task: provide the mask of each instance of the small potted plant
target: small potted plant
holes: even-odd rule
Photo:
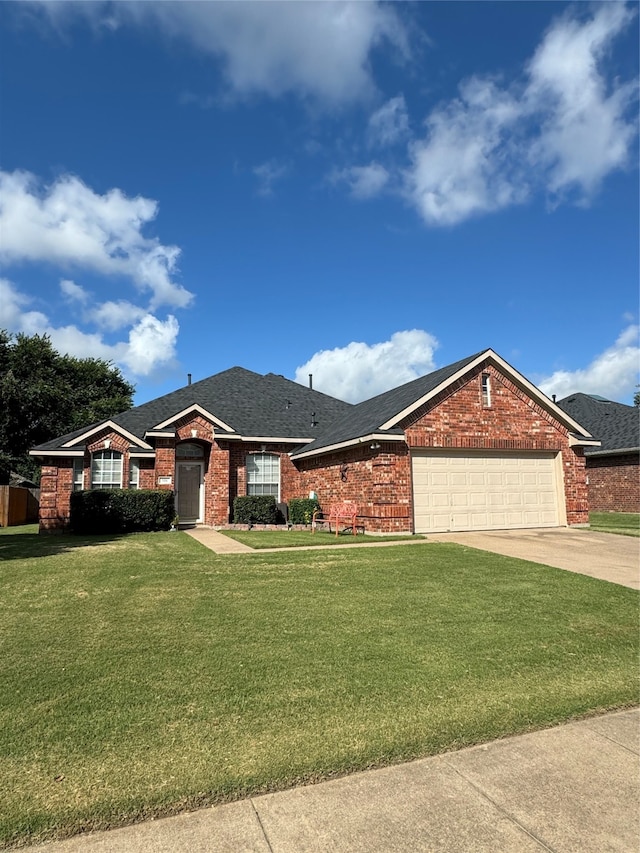
[[[178,530],[179,526],[179,516],[176,514],[173,519],[171,523],[170,530],[174,532]]]

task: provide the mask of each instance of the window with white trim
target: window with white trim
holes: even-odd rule
[[[140,464],[138,459],[134,458],[130,458],[129,467],[129,489],[140,489]]]
[[[122,488],[122,454],[116,451],[110,450],[104,450],[93,454],[91,468],[91,489],[118,489]]]
[[[482,373],[482,403],[483,407],[487,408],[491,407],[491,378],[489,373]]]
[[[80,491],[84,489],[84,459],[77,457],[73,459],[73,491]]]
[[[280,458],[277,454],[257,453],[246,456],[247,490],[247,495],[273,495],[279,501],[280,483]]]

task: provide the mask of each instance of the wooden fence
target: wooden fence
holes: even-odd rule
[[[21,487],[2,485],[0,489],[0,527],[14,526],[38,521],[39,498],[39,489],[29,489]]]

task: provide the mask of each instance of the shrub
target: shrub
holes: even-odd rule
[[[264,495],[262,496],[239,496],[234,499],[233,508],[233,517],[234,523],[244,523],[249,524],[253,523],[274,524],[278,523],[282,517],[278,510],[275,497],[271,495]]]
[[[72,493],[70,523],[73,533],[89,533],[93,534],[141,532],[168,530],[175,516],[174,492],[165,490],[89,490]]]
[[[291,524],[311,524],[314,511],[321,509],[317,499],[313,498],[300,498],[289,500],[289,520]]]

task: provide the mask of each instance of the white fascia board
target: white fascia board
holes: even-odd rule
[[[145,438],[175,438],[176,434],[175,430],[171,431],[155,430],[149,430],[145,432]]]
[[[151,446],[122,427],[110,420],[100,424],[88,431],[64,444],[63,448],[71,447],[79,443],[84,442],[93,435],[108,428],[131,441],[136,446],[151,450]]]
[[[362,436],[354,439],[318,448],[314,450],[298,453],[289,454],[292,459],[298,459],[316,456],[364,443],[370,441],[383,441],[387,442],[392,441],[405,442],[405,435],[392,435],[377,433],[373,433],[366,436]]]
[[[523,387],[531,397],[554,415],[556,419],[587,438],[591,438],[590,433],[574,420],[548,397],[491,349],[487,349],[471,362],[470,362],[431,391],[416,401],[382,425],[380,429],[387,429],[397,425],[402,420],[456,381],[485,361],[492,362],[515,381],[515,383]]]
[[[28,450],[28,455],[36,457],[83,457],[85,452],[83,448],[80,450]]]
[[[569,446],[571,447],[575,446],[596,447],[601,447],[601,441],[596,439],[590,438],[582,438],[575,436],[569,435]]]
[[[174,423],[192,412],[197,412],[211,422],[227,432],[234,432],[233,428],[197,404],[194,404],[179,412],[162,422],[154,426],[152,430],[160,430]]]
[[[454,374],[446,379],[432,390],[415,401],[403,410],[381,425],[380,429],[389,429],[396,426],[399,422],[437,395],[448,386],[453,383],[487,359],[487,357],[494,352],[489,349],[480,354],[477,358],[470,362]]]
[[[315,439],[312,437],[296,438],[260,436],[241,436],[241,440],[244,442],[265,443],[283,443],[304,444],[308,444]]]
[[[134,450],[129,452],[129,456],[133,458],[155,459],[157,453],[153,452],[150,452],[142,450],[136,451]]]

